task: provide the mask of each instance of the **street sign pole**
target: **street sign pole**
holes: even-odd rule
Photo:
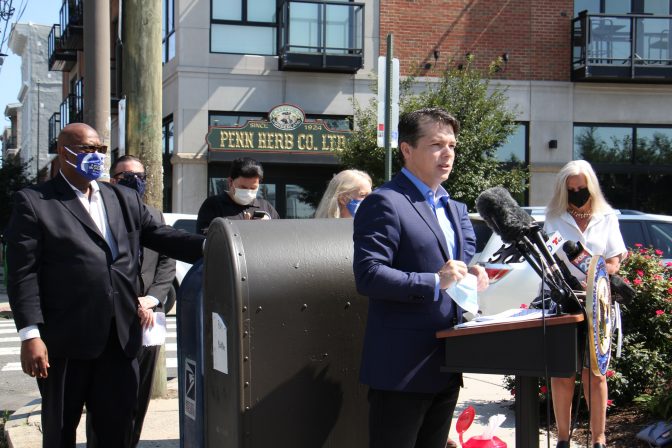
[[[384,135],[385,159],[385,177],[386,181],[391,180],[392,166],[392,155],[390,141],[392,100],[392,81],[393,77],[392,73],[393,39],[391,32],[387,37],[387,51],[386,66],[385,101]]]

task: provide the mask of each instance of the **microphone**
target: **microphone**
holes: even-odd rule
[[[563,244],[563,249],[571,264],[578,268],[583,274],[587,274],[593,255],[581,242],[567,241]]]
[[[636,292],[630,285],[623,280],[623,278],[616,274],[609,276],[612,299],[621,304],[628,305],[635,298]]]
[[[501,237],[504,243],[514,243],[538,274],[543,271],[558,300],[567,311],[575,310],[578,303],[570,297],[572,293],[561,270],[546,243],[548,237],[530,215],[521,208],[506,189],[499,187],[493,187],[482,192],[476,200],[476,209],[491,229]],[[537,268],[531,259],[535,257]]]
[[[514,243],[519,241],[521,237],[526,235],[533,222],[532,218],[518,205],[507,190],[501,187],[493,187],[482,192],[476,199],[476,209],[489,227],[499,235],[504,243]]]

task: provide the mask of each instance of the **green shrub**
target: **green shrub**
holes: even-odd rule
[[[627,403],[634,400],[650,404],[647,408],[654,413],[657,408],[671,416],[672,390],[669,385],[672,380],[672,371],[669,366],[672,361],[672,263],[664,263],[661,259],[662,252],[654,248],[644,248],[637,244],[629,253],[619,273],[625,279],[636,289],[638,295],[629,305],[621,307],[624,331],[623,352],[620,358],[613,357],[610,368],[617,373],[609,378],[610,396],[620,403]]]

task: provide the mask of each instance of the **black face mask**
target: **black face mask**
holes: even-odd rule
[[[577,191],[568,190],[568,202],[578,208],[580,208],[587,203],[590,197],[590,191],[586,188],[581,188]]]

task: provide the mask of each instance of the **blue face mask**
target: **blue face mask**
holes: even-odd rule
[[[63,146],[67,151],[76,157],[76,163],[74,164],[65,158],[65,162],[74,167],[78,173],[88,180],[93,181],[101,177],[104,169],[104,163],[105,155],[97,152],[84,152],[76,153],[68,148],[67,146]]]
[[[139,176],[134,173],[123,173],[123,177],[117,181],[118,184],[133,189],[138,192],[141,197],[144,195],[146,187],[146,182],[144,178]]]
[[[355,199],[351,199],[346,205],[346,207],[351,215],[352,216],[354,217],[359,206],[361,204],[362,200]]]

